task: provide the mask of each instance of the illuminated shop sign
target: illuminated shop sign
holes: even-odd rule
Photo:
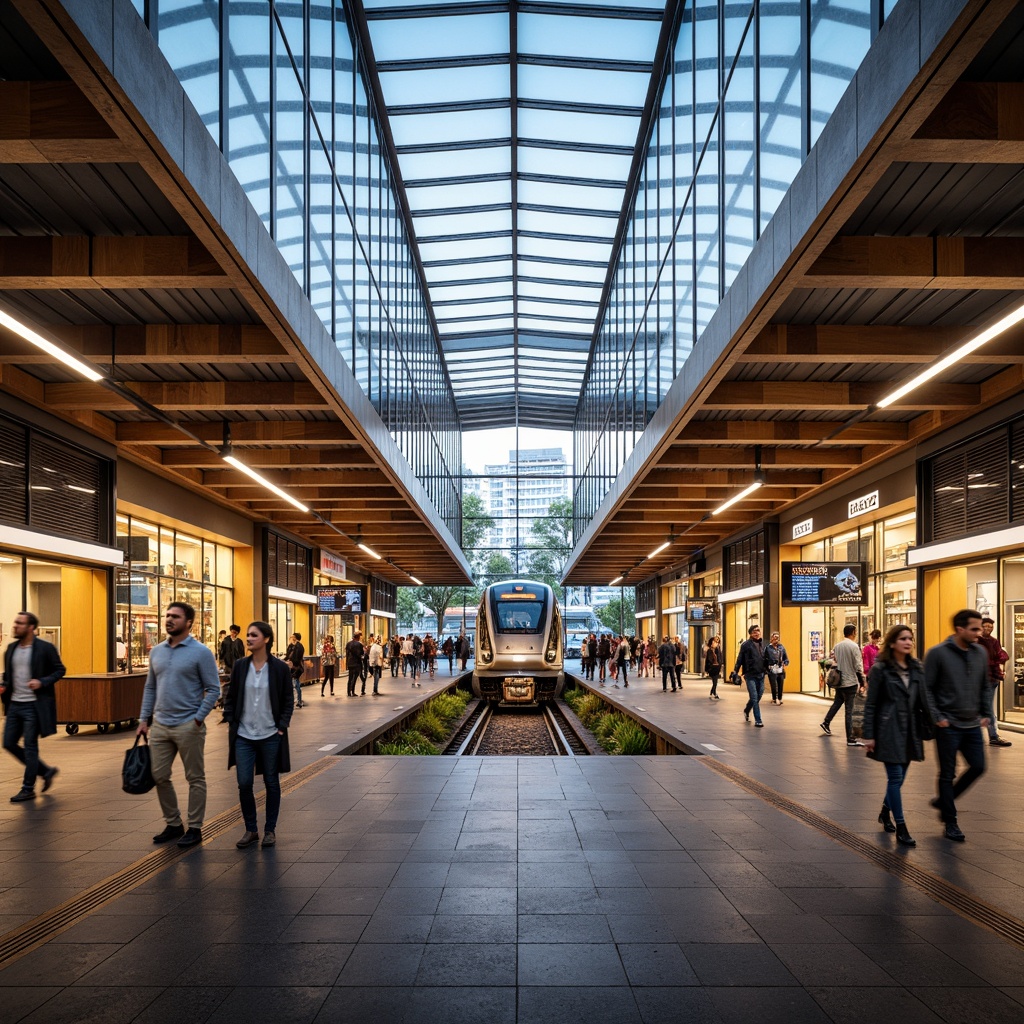
[[[871,511],[876,511],[879,507],[879,491],[877,490],[854,499],[849,502],[848,507],[848,518],[852,518]]]
[[[813,531],[813,518],[810,518],[794,525],[792,531],[792,538],[794,540],[807,535]]]
[[[864,605],[868,603],[865,591],[866,575],[866,562],[783,562],[781,566],[782,606]]]

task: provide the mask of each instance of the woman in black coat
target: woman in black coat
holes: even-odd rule
[[[924,693],[924,673],[922,664],[913,656],[914,635],[910,627],[900,624],[890,628],[869,674],[862,735],[868,756],[885,764],[888,782],[879,820],[886,832],[895,832],[899,843],[908,846],[916,846],[916,842],[909,834],[903,815],[901,788],[911,761],[924,761],[923,740],[930,737],[931,724]]]
[[[270,847],[276,844],[276,830],[281,800],[280,773],[291,771],[287,731],[293,713],[294,701],[291,673],[288,664],[270,654],[274,637],[272,628],[268,623],[257,621],[248,626],[246,640],[250,655],[234,664],[225,700],[224,716],[229,725],[229,768],[236,767],[240,803],[246,831],[236,845],[239,849],[254,845],[259,839],[256,804],[253,789],[256,771],[263,775],[266,794],[266,816],[263,846]]]

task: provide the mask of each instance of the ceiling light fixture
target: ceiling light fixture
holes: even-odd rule
[[[999,320],[946,355],[882,399],[877,404],[877,408],[886,408],[940,373],[959,362],[965,357],[1014,326],[1024,321],[1024,302],[1013,309]]]
[[[410,578],[416,585],[420,586],[424,585],[421,580],[414,576],[409,573]]]
[[[226,462],[265,488],[304,513],[309,513],[310,509],[304,504],[268,480],[255,470],[246,465],[234,455],[230,435],[230,423],[225,421],[223,430],[224,442],[219,451],[221,458]]]
[[[620,583],[624,579],[623,575],[619,575],[610,582],[607,586],[614,586]]]
[[[0,309],[0,324],[30,343],[53,357],[67,367],[94,382],[104,381],[104,375],[86,363],[66,351],[44,337],[28,326],[4,311]]]
[[[648,559],[652,559],[670,546],[671,542],[672,541],[666,540],[653,551],[648,555]]]
[[[723,503],[710,514],[716,516],[744,499],[762,487],[765,483],[765,474],[761,467],[761,446],[755,446],[755,470],[754,481],[747,487]]]
[[[365,544],[361,542],[357,542],[357,547],[375,559],[381,560],[382,556],[374,551]]]

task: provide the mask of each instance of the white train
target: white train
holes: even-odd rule
[[[472,684],[474,695],[503,706],[537,706],[560,695],[564,686],[563,655],[563,632],[560,609],[552,588],[546,584],[527,580],[511,580],[493,584],[485,588],[478,611],[475,644],[475,663]]]

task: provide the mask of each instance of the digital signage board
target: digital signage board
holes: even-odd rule
[[[314,595],[316,599],[317,614],[330,614],[343,613],[355,615],[361,615],[366,611],[367,593],[367,587],[355,585],[341,585],[337,586],[314,586]]]
[[[816,606],[861,605],[867,604],[866,583],[866,562],[783,562],[781,566],[781,602],[783,606]]]

